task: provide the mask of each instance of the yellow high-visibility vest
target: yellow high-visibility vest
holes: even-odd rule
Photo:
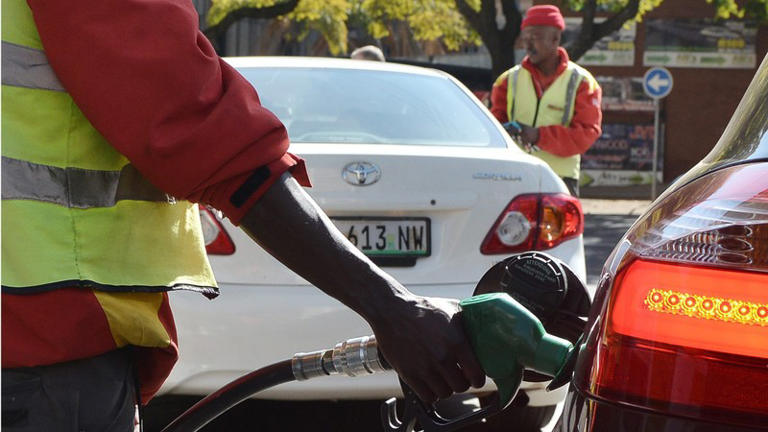
[[[48,62],[29,8],[25,0],[2,0],[2,293],[23,294],[68,287],[94,289],[114,330],[123,325],[134,328],[122,334],[120,344],[141,342],[143,330],[135,328],[154,324],[139,321],[156,316],[163,290],[191,289],[215,295],[216,284],[206,255],[197,205],[184,201],[177,201],[155,188],[125,158],[112,147],[88,121],[59,81]],[[156,341],[143,344],[162,344]]]
[[[569,126],[572,119],[577,91],[582,80],[586,80],[595,88],[598,84],[589,72],[574,63],[569,61],[566,69],[544,92],[540,100],[537,96],[532,77],[529,71],[518,65],[509,70],[505,74],[508,81],[507,94],[507,110],[508,118],[533,127],[557,125]],[[564,157],[557,156],[542,150],[538,150],[531,153],[546,162],[559,177],[579,179],[580,155]]]

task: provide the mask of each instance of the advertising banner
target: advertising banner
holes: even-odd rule
[[[613,33],[597,41],[592,48],[584,54],[581,58],[577,60],[577,63],[583,66],[633,66],[635,57],[635,46],[636,24],[633,22]],[[577,37],[581,27],[582,18],[574,17],[565,18],[566,24],[566,28],[562,36],[562,44],[574,39]],[[602,22],[606,18],[595,18],[595,22]]]
[[[603,125],[603,132],[601,136],[595,143],[581,158],[581,185],[586,186],[602,186],[609,185],[614,186],[629,185],[650,184],[652,177],[652,159],[654,132],[653,123],[640,124],[612,123]],[[657,179],[661,181],[662,164],[663,158],[660,150]]]
[[[674,19],[648,19],[645,24],[646,34],[644,66],[658,66],[704,68],[739,68],[750,69],[756,67],[756,38],[758,27],[755,22],[730,20],[718,21],[711,19]]]
[[[654,111],[654,104],[652,99],[646,95],[643,89],[643,77],[624,77],[598,76],[596,78],[602,90],[602,111],[646,111],[650,112]]]
[[[628,171],[606,170],[582,170],[580,174],[581,175],[580,184],[583,187],[608,186],[621,186],[650,185],[652,182],[652,171]],[[662,183],[662,174],[660,170],[657,174],[657,183]]]

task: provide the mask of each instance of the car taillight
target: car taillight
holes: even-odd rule
[[[213,255],[232,255],[235,251],[235,246],[231,239],[219,221],[209,209],[200,205],[199,210],[204,241],[207,253]]]
[[[486,236],[481,246],[481,254],[506,254],[532,250],[544,250],[552,248],[566,240],[580,235],[584,228],[582,207],[578,199],[566,194],[527,194],[517,196],[508,204]]]
[[[729,168],[713,173],[672,193],[635,225],[626,237],[630,245],[613,280],[590,378],[590,391],[597,397],[675,415],[750,425],[768,423],[768,164]]]

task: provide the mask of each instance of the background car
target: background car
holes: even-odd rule
[[[305,158],[313,187],[307,190],[347,237],[378,264],[411,290],[422,295],[461,298],[469,297],[484,272],[511,253],[542,249],[566,262],[584,279],[583,214],[578,200],[570,196],[561,180],[541,161],[521,151],[482,104],[458,81],[439,71],[397,64],[339,59],[258,57],[227,59],[257,88],[261,101],[285,123],[292,141],[291,151]],[[245,373],[291,356],[296,352],[323,349],[345,339],[373,333],[358,315],[318,290],[274,260],[240,230],[205,208],[201,213],[209,253],[222,295],[212,303],[193,293],[174,293],[171,300],[179,331],[181,358],[162,390],[165,394],[207,394]],[[338,399],[384,399],[401,393],[394,373],[358,378],[339,377],[286,384],[257,395],[262,398],[299,400]],[[530,402],[520,415],[520,425],[546,423],[566,391],[544,392],[545,382],[526,382],[523,388]]]
[[[580,354],[561,422],[563,431],[701,431],[736,432],[768,429],[768,55],[763,61],[719,142],[706,158],[674,184],[633,225],[606,262],[587,325],[588,333]]]

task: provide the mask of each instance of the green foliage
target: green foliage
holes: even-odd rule
[[[354,23],[366,29],[373,38],[383,38],[389,35],[390,24],[396,21],[407,22],[415,39],[422,41],[440,39],[447,48],[454,50],[467,43],[480,44],[480,37],[457,10],[455,0],[300,0],[294,10],[279,18],[297,23],[302,28],[297,38],[302,39],[312,30],[319,31],[326,41],[332,54],[339,55],[347,52],[348,23]],[[717,17],[726,19],[748,17],[764,21],[768,20],[768,0],[704,0],[715,7]],[[286,0],[213,0],[206,21],[210,27],[222,21],[229,13],[242,8],[262,8],[279,4]],[[632,1],[639,1],[637,14],[634,19],[639,22],[644,15],[660,5],[665,0],[596,0],[600,11],[616,12]],[[563,4],[578,12],[583,8],[586,0],[562,0]],[[480,11],[482,0],[464,0],[473,10]]]
[[[730,0],[705,0],[706,2],[715,6],[715,17],[724,19],[739,18],[752,18],[763,22],[768,20],[768,0],[748,0],[744,1]],[[639,0],[638,11],[634,21],[641,22],[644,15],[660,5],[665,0]],[[597,6],[604,10],[615,12],[621,9],[633,0],[597,0]],[[579,11],[584,7],[585,0],[564,0],[564,3],[568,5],[573,11]]]
[[[248,7],[253,8],[259,8],[272,6],[280,2],[276,0],[213,0],[206,17],[206,22],[208,26],[211,26],[217,24],[225,18],[227,14],[235,10]]]
[[[472,30],[455,6],[454,0],[300,0],[293,11],[279,18],[292,21],[299,24],[303,30],[296,36],[302,40],[312,29],[320,32],[326,41],[332,54],[337,55],[347,52],[347,22],[361,23],[373,38],[382,38],[389,35],[389,24],[394,21],[407,22],[415,39],[423,41],[441,39],[448,49],[457,49],[466,42],[479,44],[480,40],[476,32]],[[272,6],[280,2],[276,0],[212,0],[212,6],[207,15],[206,21],[209,26],[216,25],[229,13],[240,8],[256,8]],[[468,0],[467,3],[479,10],[482,0]]]
[[[330,50],[334,55],[346,51],[347,37],[347,29],[346,24],[350,7],[348,0],[301,0],[291,12],[278,18],[295,22],[301,26],[301,32],[296,36],[300,39],[306,36],[310,30],[318,30],[327,42]],[[262,8],[276,5],[283,2],[276,0],[213,0],[206,17],[206,22],[209,27],[220,23],[229,14],[239,9],[246,8]]]
[[[612,12],[617,12],[634,0],[597,0],[598,10]],[[643,16],[648,12],[659,6],[664,0],[639,0],[638,7],[638,12],[634,19],[637,21],[641,21]],[[584,7],[585,0],[565,0],[565,4],[572,10],[579,11]]]
[[[716,16],[719,18],[727,19],[732,16],[735,18],[743,18],[745,11],[742,9],[740,9],[735,0],[706,0],[707,3],[714,4],[716,8]]]
[[[745,5],[744,8],[746,12],[746,16],[754,18],[763,23],[768,22],[768,1],[764,0],[748,0]]]
[[[348,33],[346,23],[348,19],[349,3],[347,0],[301,0],[293,11],[285,16],[286,19],[299,23],[303,27],[303,31],[299,36],[299,40],[306,36],[310,30],[317,30],[322,34],[327,43],[332,54],[337,55],[346,51],[347,47],[347,39]]]
[[[375,38],[380,38],[388,36],[387,23],[393,21],[403,21],[408,23],[416,40],[434,40],[440,38],[449,49],[458,49],[462,43],[469,42],[480,43],[477,35],[469,26],[456,8],[454,0],[361,0],[359,12],[370,18],[367,27],[368,32]],[[479,0],[473,0],[477,7],[481,4]]]

